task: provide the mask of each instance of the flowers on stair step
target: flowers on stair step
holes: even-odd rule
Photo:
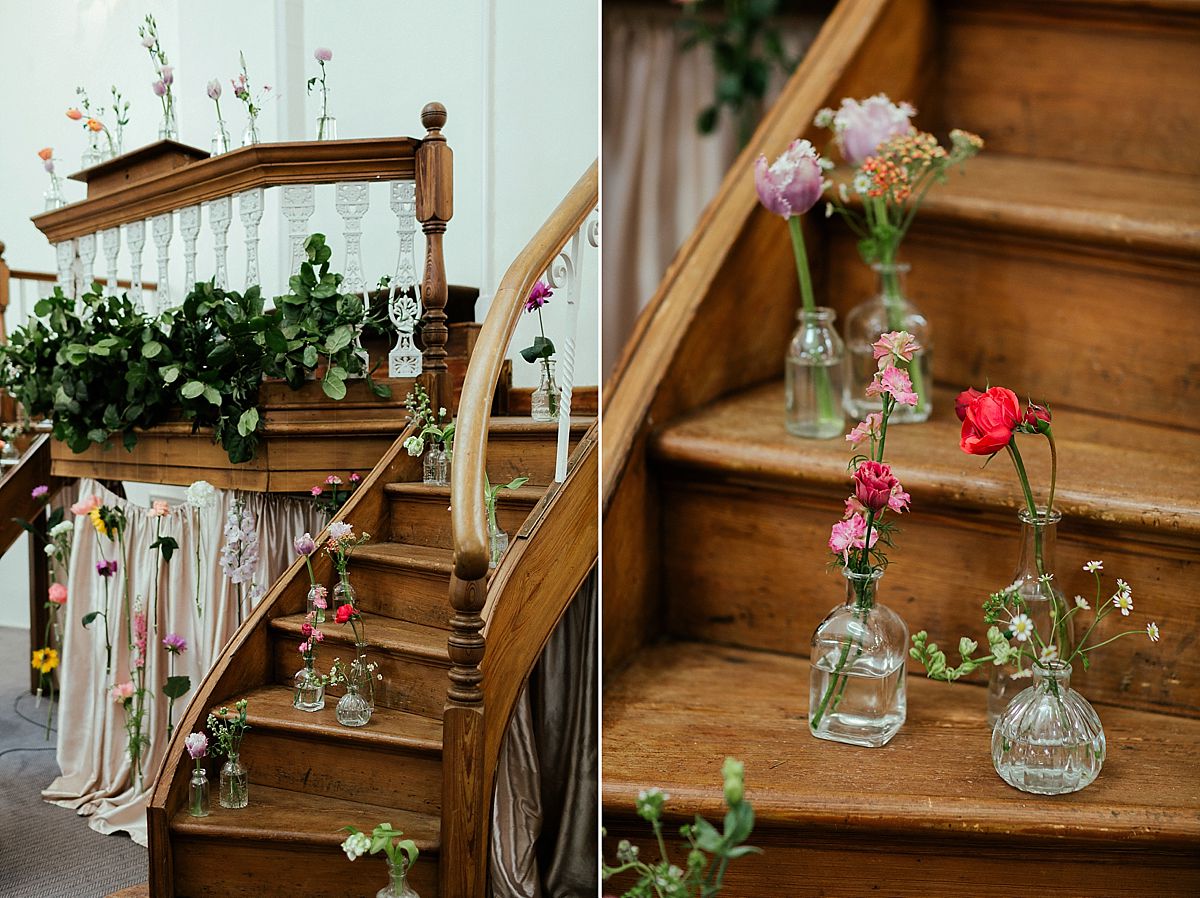
[[[340,846],[351,862],[364,855],[383,852],[387,860],[389,875],[389,885],[376,894],[390,898],[419,898],[418,894],[407,884],[407,873],[420,855],[414,840],[404,838],[404,833],[388,823],[380,823],[374,828],[369,836],[352,825],[343,826],[341,830],[350,833]]]
[[[347,502],[362,481],[362,477],[356,472],[351,472],[345,480],[339,475],[335,473],[328,474],[322,483],[311,487],[309,492],[313,499],[314,504],[325,516],[325,520],[331,520]]]
[[[223,808],[238,809],[246,807],[248,803],[248,774],[240,759],[241,744],[246,732],[251,728],[247,721],[248,699],[242,698],[235,703],[235,714],[231,716],[228,707],[220,707],[218,714],[209,714],[207,724],[217,744],[217,753],[224,755],[227,759],[220,772],[219,789],[219,803]]]
[[[189,814],[194,817],[206,817],[209,813],[209,785],[203,763],[203,759],[207,755],[208,738],[202,730],[190,734],[185,740],[185,750],[194,763],[194,768],[189,786]]]
[[[723,796],[727,809],[721,830],[698,815],[694,824],[683,825],[681,833],[691,846],[684,868],[670,862],[664,837],[663,814],[670,795],[655,786],[642,790],[635,801],[636,814],[651,825],[659,852],[659,861],[650,863],[642,859],[638,847],[623,839],[618,846],[616,867],[602,862],[602,874],[605,881],[617,876],[629,874],[638,876],[635,885],[625,893],[625,898],[666,895],[682,898],[710,898],[720,893],[729,862],[762,850],[745,844],[752,832],[754,823],[753,807],[745,797],[744,764],[728,756],[722,766]]]
[[[555,380],[554,368],[555,362],[555,346],[552,340],[546,337],[542,309],[554,295],[550,285],[540,280],[533,285],[524,305],[526,313],[537,312],[539,333],[530,345],[519,352],[527,363],[540,365],[539,384],[531,396],[531,416],[534,421],[549,422],[557,420],[559,412],[560,390]]]

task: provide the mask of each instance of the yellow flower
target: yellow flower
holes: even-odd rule
[[[88,514],[97,532],[102,536],[108,536],[107,528],[100,512],[100,508],[93,508]]]
[[[31,666],[39,671],[43,674],[47,674],[58,666],[59,662],[58,652],[52,648],[44,648],[46,649],[36,650],[32,653]]]

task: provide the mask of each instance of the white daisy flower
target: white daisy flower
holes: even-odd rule
[[[1160,634],[1159,628],[1155,622],[1151,622],[1147,624],[1147,632],[1151,642],[1159,642]]]
[[[1091,560],[1083,565],[1083,570],[1087,572],[1095,572],[1103,570],[1103,562],[1100,560]]]
[[[1032,668],[1026,668],[1017,671],[1009,675],[1009,680],[1016,680],[1030,678],[1032,675]]]
[[[1012,629],[1013,635],[1018,641],[1027,641],[1034,630],[1034,625],[1031,619],[1025,613],[1020,613],[1011,620],[1010,627]]]
[[[1091,607],[1087,600],[1081,595],[1077,595],[1075,598],[1075,603],[1078,608],[1082,610],[1090,610]]]
[[[1130,594],[1126,592],[1119,592],[1111,598],[1113,605],[1125,616],[1129,615],[1133,607],[1132,599]]]
[[[1045,646],[1041,651],[1039,660],[1043,663],[1058,660],[1059,656],[1059,651],[1056,645],[1050,644],[1052,645]]]

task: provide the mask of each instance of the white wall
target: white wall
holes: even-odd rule
[[[46,179],[35,152],[53,145],[63,174],[75,171],[85,142],[81,128],[63,114],[75,101],[75,85],[85,85],[95,103],[106,101],[113,82],[131,99],[131,122],[124,141],[127,150],[156,139],[160,112],[149,86],[155,75],[136,31],[147,10],[156,16],[163,45],[175,66],[181,141],[208,150],[216,120],[204,86],[215,76],[223,81],[222,109],[236,143],[245,120],[228,84],[238,70],[238,50],[245,51],[252,81],[271,84],[276,95],[259,120],[264,140],[314,138],[318,99],[305,93],[305,79],[318,71],[311,54],[316,45],[332,48],[335,58],[328,66],[331,104],[341,138],[424,134],[418,116],[424,103],[437,99],[449,109],[445,134],[455,153],[455,213],[444,243],[450,282],[477,286],[489,297],[510,262],[599,152],[598,0],[262,0],[207,0],[203,4],[172,0],[78,0],[52,3],[0,0],[0,26],[6,51],[0,55],[0,84],[5,85],[5,125],[0,131],[0,240],[6,244],[5,258],[13,268],[55,271],[54,252],[28,218],[41,211]],[[394,270],[394,224],[383,184],[373,192],[362,245],[367,281]],[[598,257],[587,256],[576,368],[578,384],[598,383]],[[269,296],[282,289],[288,256],[277,208],[269,201],[263,224],[262,282]],[[312,225],[328,234],[338,263],[343,245],[329,187],[323,189]],[[517,384],[533,385],[535,371],[515,354],[536,332],[536,321],[527,318],[513,341]],[[230,277],[236,287],[244,274],[236,220],[231,232]],[[545,307],[547,333],[561,343],[560,302]],[[178,292],[183,276],[179,233],[175,233],[171,283]],[[155,278],[153,245],[147,239],[142,277]],[[485,197],[485,159],[490,151],[494,182],[490,204]],[[484,134],[484,103],[494,95],[492,133]],[[24,586],[5,576],[17,605],[26,606]],[[84,197],[84,185],[68,181],[64,189],[70,202]],[[486,69],[488,36],[493,39],[494,72]],[[21,622],[4,617],[12,602],[0,600],[0,624]],[[490,36],[483,33],[488,4],[495,29]],[[14,548],[0,572],[7,575],[19,552]],[[202,261],[212,242],[204,232],[199,245]],[[484,233],[495,235],[491,247],[484,246]],[[477,307],[478,319],[486,313],[486,300]]]

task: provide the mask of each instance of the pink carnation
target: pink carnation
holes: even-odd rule
[[[847,562],[850,549],[865,549],[864,541],[867,527],[865,518],[860,514],[854,514],[848,520],[840,521],[833,525],[829,542],[829,546],[832,552],[842,556]],[[878,531],[873,528],[871,533],[870,546],[874,547],[878,539]]]
[[[886,368],[876,374],[875,378],[865,391],[868,396],[877,396],[885,393],[891,395],[897,403],[916,407],[918,400],[918,396],[913,390],[909,375],[903,370],[893,365]]]
[[[130,681],[115,685],[110,689],[110,696],[114,702],[121,704],[132,697],[134,693],[134,684]]]
[[[909,333],[902,331],[894,331],[882,335],[872,346],[874,358],[879,362],[878,366],[881,371],[891,364],[902,361],[908,362],[912,361],[914,354],[922,348],[917,340]]]
[[[525,309],[527,313],[541,308],[553,296],[553,292],[549,286],[540,280],[533,286],[525,303]]]

